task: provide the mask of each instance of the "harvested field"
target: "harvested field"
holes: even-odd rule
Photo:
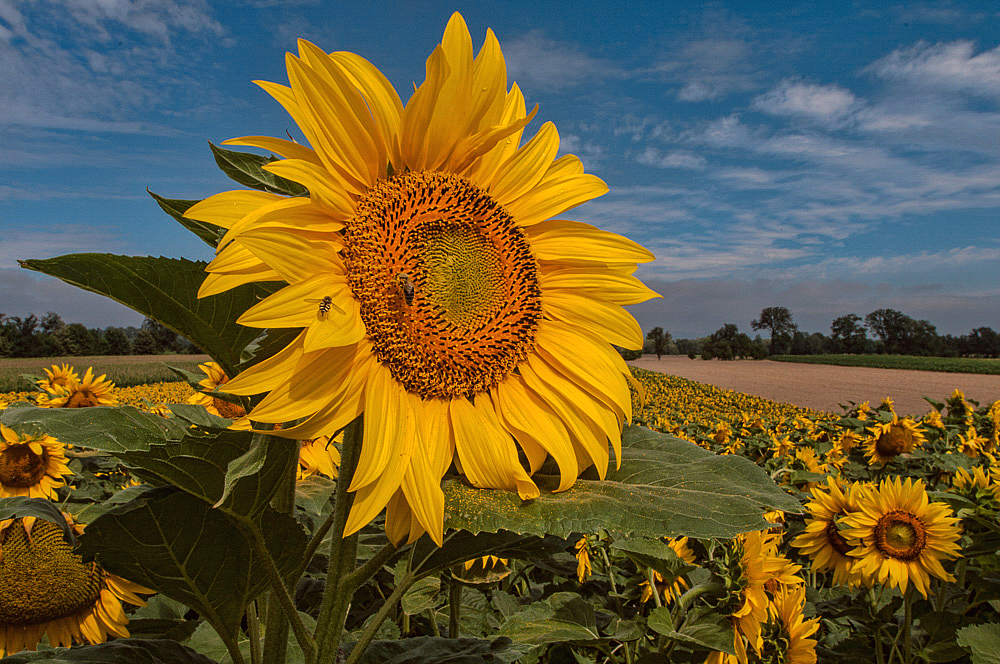
[[[653,354],[628,363],[635,366],[785,403],[837,413],[842,411],[840,403],[870,401],[874,407],[886,396],[893,399],[897,413],[921,415],[931,409],[923,395],[941,402],[958,388],[966,397],[984,404],[1000,399],[1000,376],[822,365],[750,360],[718,361],[691,360],[685,356],[664,356],[658,361]]]

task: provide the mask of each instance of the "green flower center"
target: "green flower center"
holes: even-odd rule
[[[96,603],[103,585],[103,574],[96,564],[84,564],[79,556],[73,554],[70,544],[63,539],[62,530],[55,524],[40,519],[35,521],[30,537],[19,520],[9,525],[0,538],[0,625],[34,625],[69,616]]]
[[[875,545],[885,556],[905,561],[915,560],[926,545],[926,526],[911,513],[899,510],[893,510],[888,512],[880,518],[875,527]]]

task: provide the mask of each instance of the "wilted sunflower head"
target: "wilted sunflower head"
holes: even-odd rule
[[[319,474],[331,478],[337,478],[340,461],[340,453],[332,437],[324,436],[316,439],[306,440],[301,442],[297,475],[297,480],[301,480],[311,476]]]
[[[819,618],[805,619],[803,613],[805,602],[805,586],[801,586],[781,588],[775,593],[769,609],[769,617],[762,631],[762,646],[754,661],[763,663],[798,664],[815,664],[817,660],[816,651],[817,641],[810,638],[819,628]]]
[[[870,435],[865,444],[865,454],[870,464],[887,463],[901,454],[910,453],[925,441],[924,436],[915,422],[909,417],[901,419],[894,413],[892,420],[874,426]]]
[[[72,366],[64,362],[61,366],[54,364],[49,368],[44,369],[47,378],[38,381],[38,386],[43,390],[50,392],[54,392],[57,386],[65,387],[73,383],[78,383],[80,379],[78,374]]]
[[[624,238],[556,216],[607,191],[606,183],[586,172],[576,155],[559,156],[559,135],[553,123],[543,123],[534,137],[522,144],[523,129],[532,119],[517,84],[509,84],[502,51],[491,30],[477,56],[465,21],[456,12],[426,64],[426,78],[404,105],[392,85],[372,64],[352,52],[327,52],[304,40],[286,62],[290,84],[260,83],[295,119],[306,143],[266,137],[244,137],[227,143],[253,146],[284,156],[264,168],[305,188],[309,196],[286,197],[254,191],[223,192],[194,205],[185,215],[228,229],[198,295],[207,296],[252,281],[283,281],[287,285],[243,313],[238,322],[249,327],[301,329],[285,349],[230,380],[226,392],[246,396],[267,393],[248,416],[248,422],[288,424],[275,434],[300,440],[332,435],[364,413],[361,458],[349,489],[356,493],[346,533],[354,533],[385,508],[394,539],[428,532],[441,543],[444,501],[439,480],[453,463],[475,487],[515,490],[526,500],[540,494],[530,475],[551,455],[561,472],[560,491],[569,488],[583,469],[593,464],[602,477],[609,463],[608,440],[617,452],[622,425],[632,417],[627,368],[611,345],[641,349],[643,332],[623,307],[657,296],[631,275],[637,263],[653,260],[649,251]]]
[[[88,367],[82,380],[78,381],[72,380],[63,385],[55,385],[50,393],[39,396],[37,403],[41,406],[55,408],[76,408],[117,405],[118,401],[114,394],[115,383],[107,379],[105,374],[95,377],[92,367]]]
[[[245,416],[246,412],[242,406],[202,392],[197,392],[188,398],[188,403],[203,406],[211,413],[227,419],[237,419]],[[222,385],[226,384],[229,380],[223,369],[214,360],[197,365],[207,377],[199,381],[199,386],[208,391],[212,391]]]
[[[65,539],[63,526],[39,518],[25,517],[0,521],[0,655],[35,648],[45,634],[51,646],[71,646],[74,640],[93,644],[105,642],[109,636],[128,637],[127,620],[121,605],[122,600],[138,605],[145,604],[135,593],[148,593],[152,591],[107,573],[96,563],[84,563],[79,555],[74,554],[70,542]],[[78,534],[83,529],[66,514],[67,524]]]
[[[33,498],[56,499],[55,489],[66,484],[64,477],[72,476],[73,472],[68,467],[63,444],[53,437],[43,434],[19,434],[0,423],[0,497],[23,496]]]
[[[854,569],[861,574],[868,586],[876,582],[898,587],[904,592],[911,581],[926,598],[928,593],[930,576],[953,582],[954,577],[944,570],[940,561],[960,557],[960,548],[957,542],[961,535],[959,522],[948,505],[941,502],[930,502],[923,481],[908,478],[904,481],[896,478],[883,480],[878,489],[861,492],[858,505],[861,509],[846,516],[842,521],[847,527],[842,533],[855,547],[849,554],[858,560]]]

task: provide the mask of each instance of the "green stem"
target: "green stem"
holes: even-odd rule
[[[904,594],[904,609],[903,640],[904,638],[903,648],[904,664],[912,664],[912,647],[911,638],[912,612],[913,588],[910,584]]]
[[[435,612],[434,608],[428,608],[426,613],[430,624],[432,635],[435,637],[439,637],[441,636],[439,627],[436,619]]]
[[[383,546],[374,556],[352,572],[346,576],[343,583],[352,593],[363,585],[369,580],[386,564],[397,554],[400,550],[390,543]]]
[[[272,580],[272,591],[267,593],[264,614],[264,643],[261,655],[264,664],[282,664],[286,661],[289,625],[287,610],[283,608],[277,592],[273,590],[274,584]],[[295,506],[295,486],[297,465],[297,461],[290,464],[273,499],[273,505],[276,511],[283,514],[293,515]],[[263,442],[269,445],[284,444],[296,444],[291,441],[273,437],[265,433],[256,433],[254,437],[263,437]],[[257,533],[250,532],[252,542],[258,547],[259,530]],[[273,564],[273,559],[265,550],[261,557]],[[286,580],[281,580],[278,574],[279,584],[282,588],[286,588]],[[287,580],[289,584],[302,575],[296,574]],[[256,530],[256,526],[251,524],[248,530],[252,531]],[[298,619],[297,611],[294,618]]]
[[[603,546],[599,549],[605,563],[608,573],[609,581],[611,586],[612,592],[616,594],[618,593],[616,585],[614,578],[613,569],[610,560],[604,547]]]
[[[285,619],[291,627],[302,650],[306,664],[312,664],[316,654],[316,643],[302,621],[295,606],[294,601],[282,576],[267,548],[262,534],[256,526],[250,529],[251,540],[262,566],[271,588],[272,596]]]
[[[449,630],[448,637],[452,639],[459,638],[460,615],[462,591],[462,585],[453,580],[450,584],[449,593]]]
[[[265,609],[265,618],[264,643],[262,658],[264,664],[283,664],[286,660],[289,624],[285,618],[285,614],[273,592],[268,592],[266,596]]]
[[[257,599],[250,603],[247,613],[248,632],[250,649],[251,664],[261,664],[262,662],[260,621],[257,610]]]
[[[378,630],[388,615],[396,606],[402,597],[416,579],[415,575],[408,572],[389,596],[383,603],[362,633],[344,664],[356,664],[360,660],[368,646],[375,636]]]
[[[348,609],[353,592],[347,592],[343,582],[356,563],[357,534],[345,538],[343,535],[354,497],[348,490],[354,476],[361,450],[363,434],[363,420],[361,415],[345,427],[340,466],[334,498],[332,533],[328,563],[327,580],[316,628],[317,662],[337,662],[340,650],[340,642],[346,621]]]

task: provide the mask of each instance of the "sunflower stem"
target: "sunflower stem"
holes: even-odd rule
[[[395,609],[402,597],[416,579],[416,575],[408,571],[402,578],[391,594],[385,600],[379,609],[361,634],[344,664],[355,664],[360,660],[368,646],[375,636],[378,630],[390,612]],[[327,660],[318,660],[324,662]]]
[[[909,585],[904,595],[904,613],[903,636],[904,641],[903,646],[903,655],[905,664],[911,664],[912,660],[912,649],[911,636],[912,614],[913,586]]]
[[[254,600],[250,604],[247,611],[247,619],[250,653],[251,664],[262,664],[261,637],[260,622],[257,609],[258,600]]]
[[[354,589],[344,583],[356,564],[357,534],[343,537],[354,496],[348,491],[355,473],[362,445],[363,431],[363,420],[361,415],[345,427],[342,448],[341,461],[334,498],[333,515],[326,584],[316,628],[317,662],[337,662],[340,650],[340,643]],[[352,653],[362,654],[364,649],[359,642]]]
[[[459,638],[461,599],[463,589],[461,585],[454,580],[451,580],[449,590],[449,630],[448,637],[452,639]]]
[[[391,543],[382,547],[374,556],[352,572],[344,579],[343,585],[349,589],[351,593],[362,586],[369,580],[400,551]]]
[[[281,594],[288,595],[287,584],[300,577],[301,573],[297,571],[287,579],[283,579],[264,543],[262,535],[256,525],[251,523],[247,526],[252,544],[264,561],[265,570],[269,572],[273,567],[274,575],[268,573],[271,590],[266,596],[264,607],[264,637],[263,648],[260,656],[263,664],[280,664],[286,661],[289,628],[290,624],[289,612],[283,605]],[[290,515],[294,514],[297,463],[290,465],[276,492],[272,504],[277,512]],[[265,433],[258,433],[253,435],[269,444],[292,444],[292,441],[274,438]],[[292,601],[294,619],[301,623]],[[303,652],[308,652],[304,645]]]

